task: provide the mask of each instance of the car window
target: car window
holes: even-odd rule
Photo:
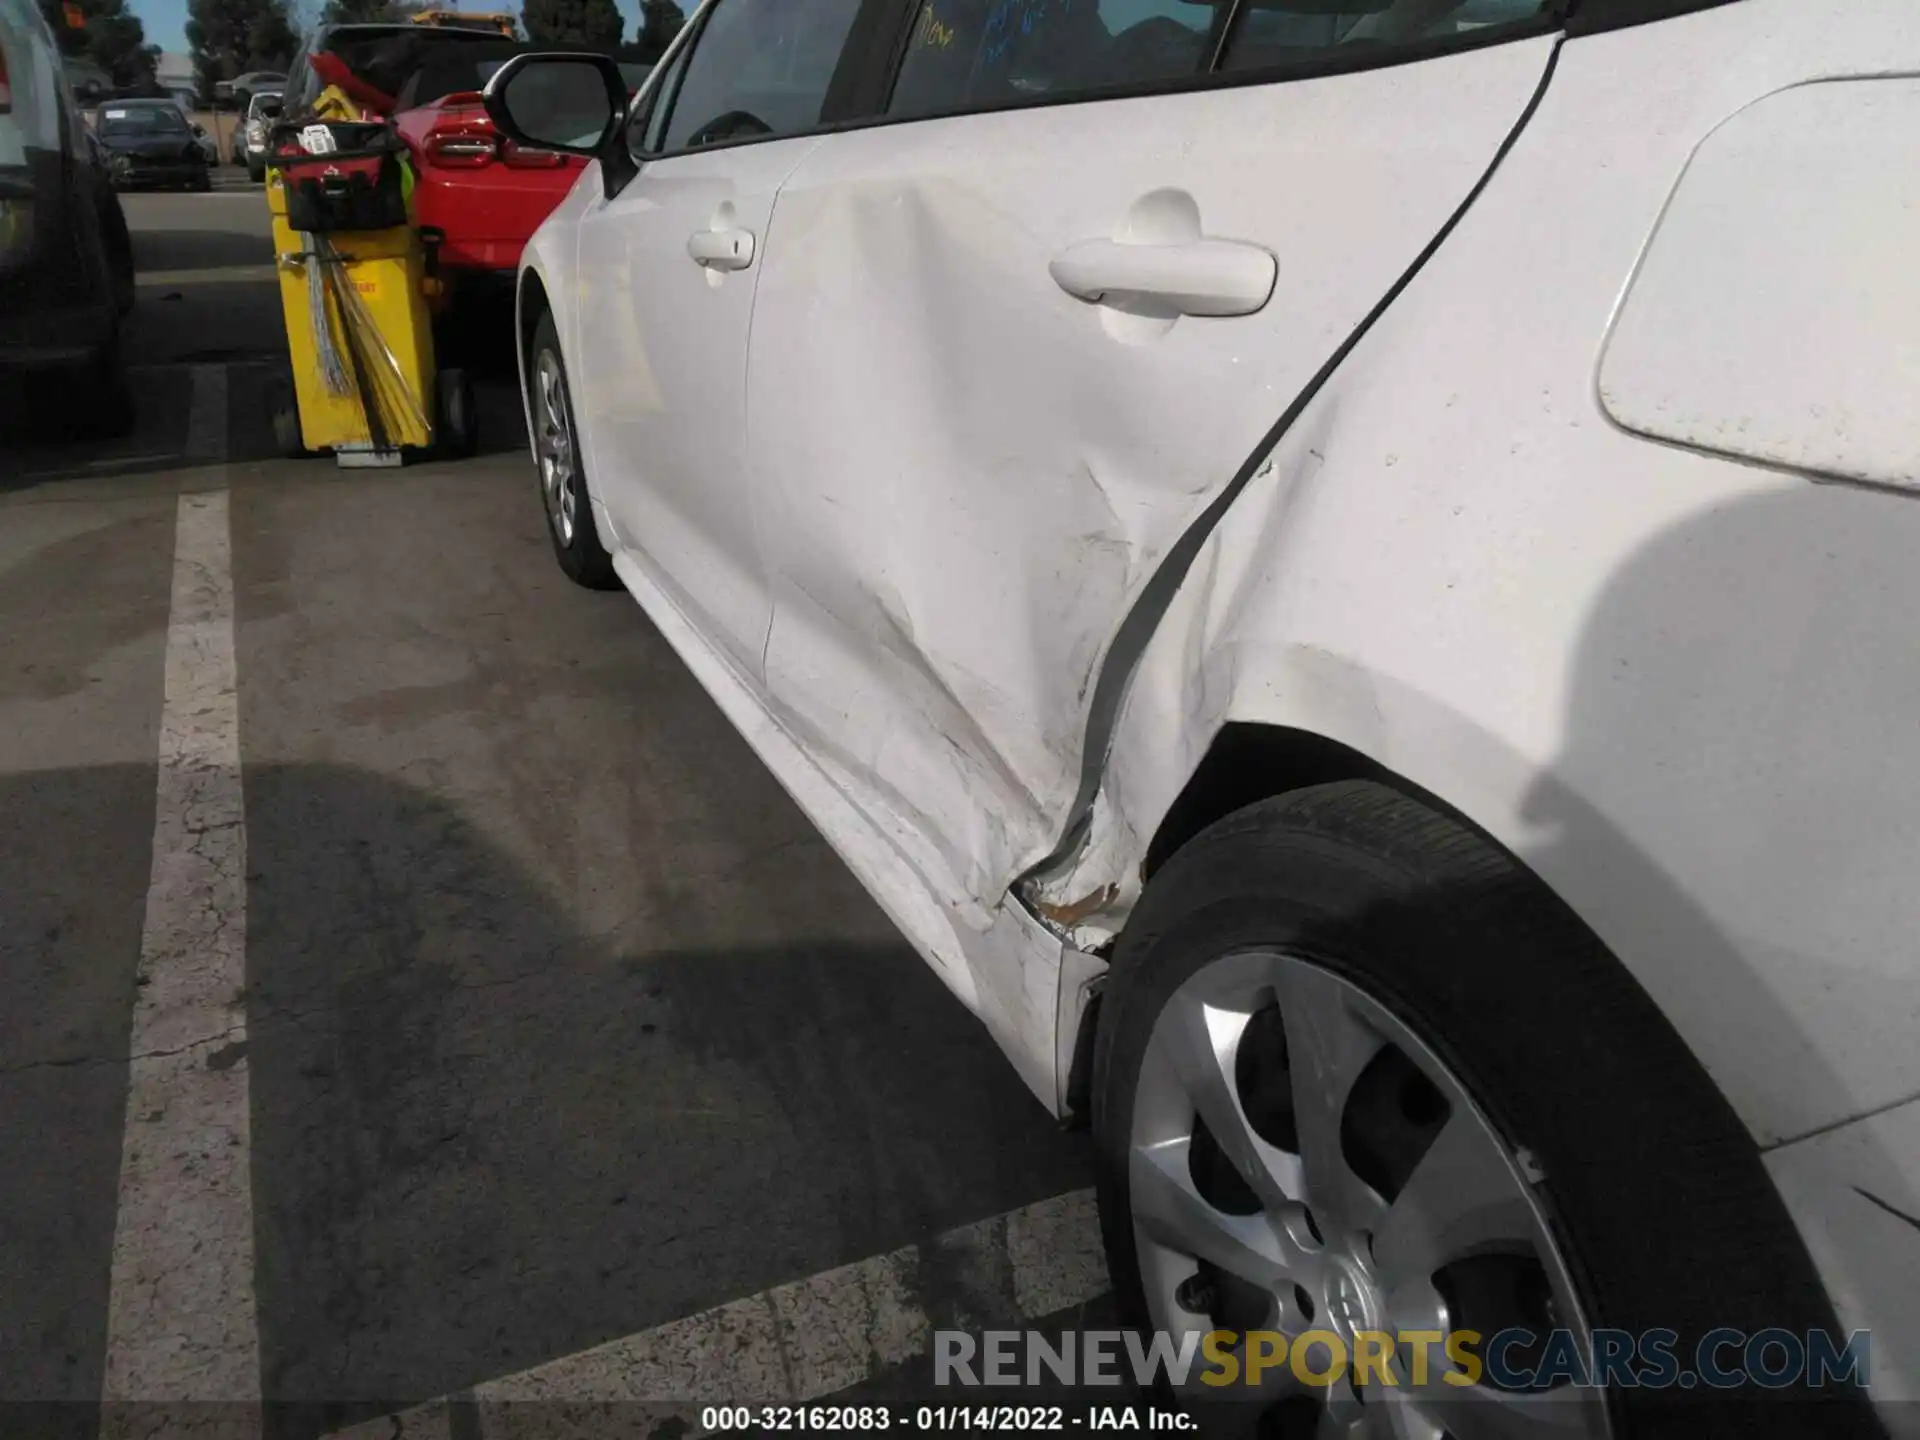
[[[1350,58],[1361,61],[1390,48],[1475,36],[1475,32],[1531,23],[1552,6],[1553,0],[1345,0],[1265,0],[1244,8],[1227,40],[1220,67],[1226,70],[1312,65]]]
[[[434,103],[453,93],[480,91],[495,72],[514,54],[532,48],[477,33],[474,45],[443,43],[427,49],[396,92],[396,110],[405,110]]]
[[[647,106],[638,116],[640,124],[630,127],[628,135],[629,152],[637,159],[656,154],[662,149],[667,119],[671,111],[676,89],[691,52],[691,46],[683,46],[649,93]]]
[[[285,113],[289,118],[302,113],[311,106],[314,96],[314,74],[307,62],[310,41],[304,39],[289,66],[289,77],[284,91]]]
[[[1201,73],[1212,59],[1214,26],[1224,21],[1226,6],[1201,0],[921,0],[889,106],[889,114],[905,116],[934,114],[1112,85],[1176,78]]]
[[[695,38],[676,94],[668,98],[661,151],[670,152],[731,140],[800,134],[818,127],[827,91],[861,0],[720,0]]]
[[[184,117],[172,104],[142,107],[108,108],[102,111],[98,130],[102,135],[184,133],[189,128]]]

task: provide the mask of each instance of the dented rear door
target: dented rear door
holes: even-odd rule
[[[1267,430],[1470,195],[1541,85],[1556,41],[1535,33],[1504,44],[1313,79],[990,111],[882,125],[828,136],[783,184],[753,317],[748,386],[750,464],[774,606],[764,674],[775,714],[950,906],[981,920],[1015,877],[1053,848],[1074,807],[1095,682],[1121,621],[1170,548],[1231,481]],[[939,25],[920,24],[913,43],[946,43]]]

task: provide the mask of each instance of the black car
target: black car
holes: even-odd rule
[[[125,432],[136,419],[120,343],[120,317],[134,300],[132,252],[124,217],[79,113],[58,83],[61,72],[55,38],[37,7],[0,5],[0,52],[7,57],[9,77],[0,105],[0,391],[37,431],[48,437]]]
[[[211,190],[210,165],[198,134],[180,109],[170,101],[113,102],[99,109],[94,129],[98,140],[107,149],[116,188],[127,189],[161,186],[181,186],[200,191]]]

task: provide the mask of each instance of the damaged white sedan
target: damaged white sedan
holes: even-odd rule
[[[527,413],[555,553],[577,582],[629,589],[785,785],[1050,1108],[1092,1122],[1111,1275],[1128,1320],[1181,1337],[1226,1330],[1240,1382],[1177,1397],[1280,1435],[1858,1435],[1920,1415],[1920,497],[1920,9],[1907,0],[708,0],[636,98],[604,58],[518,56],[488,86],[489,113],[516,142],[595,158],[525,253],[517,309]]]

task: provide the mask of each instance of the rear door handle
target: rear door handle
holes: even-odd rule
[[[1173,244],[1137,244],[1093,238],[1074,244],[1051,259],[1050,272],[1062,289],[1086,302],[1171,315],[1226,317],[1252,314],[1263,308],[1272,294],[1277,279],[1277,261],[1269,251],[1246,242],[1201,238]]]
[[[729,271],[743,270],[752,264],[755,252],[755,237],[751,231],[739,227],[697,232],[689,238],[687,249],[691,259],[710,269]]]

